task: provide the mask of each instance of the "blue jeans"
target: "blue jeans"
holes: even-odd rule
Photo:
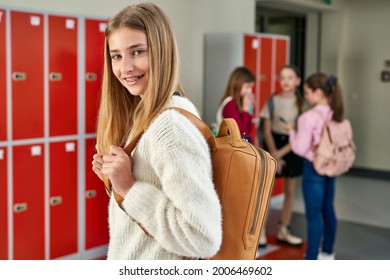
[[[319,247],[322,247],[322,252],[328,253],[332,254],[335,241],[337,222],[334,207],[335,183],[335,178],[326,176],[319,175],[315,170],[312,163],[304,158],[304,164],[302,182],[305,207],[305,211],[307,223],[307,247],[305,259],[317,259]]]

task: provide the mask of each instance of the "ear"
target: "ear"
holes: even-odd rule
[[[317,96],[323,96],[324,95],[322,90],[319,88],[317,88],[317,89],[313,91],[313,95],[314,94]]]

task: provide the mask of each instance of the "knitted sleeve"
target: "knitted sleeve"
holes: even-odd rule
[[[220,203],[213,184],[210,153],[206,141],[194,125],[185,117],[176,111],[170,110],[162,113],[151,125],[144,134],[142,141],[139,145],[140,152],[145,154],[144,160],[149,162],[144,166],[150,166],[150,171],[146,169],[140,172],[152,172],[158,179],[155,183],[136,181],[130,190],[123,203],[126,212],[144,228],[165,250],[187,257],[204,258],[214,255],[219,249],[222,237],[221,216],[221,210]]]

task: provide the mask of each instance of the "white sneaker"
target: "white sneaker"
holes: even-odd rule
[[[259,247],[262,248],[266,247],[267,243],[266,232],[265,234],[265,229],[263,230],[262,231],[260,235],[259,242]]]
[[[329,254],[328,253],[320,252],[317,257],[318,260],[335,260],[335,253]]]

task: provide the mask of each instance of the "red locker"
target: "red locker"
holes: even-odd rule
[[[50,214],[50,259],[56,258],[78,252],[78,214],[77,210],[78,192],[77,172],[78,168],[77,153],[77,140],[73,141],[50,143],[50,192],[49,196]]]
[[[78,76],[77,67],[77,50],[78,42],[77,38],[78,22],[76,18],[55,16],[48,16],[49,44],[49,115],[50,117],[49,122],[50,136],[77,134],[77,80]]]
[[[5,141],[7,137],[7,113],[6,106],[7,102],[6,93],[6,40],[5,42],[6,36],[6,30],[5,26],[6,20],[6,14],[4,10],[0,10],[0,141]]]
[[[269,37],[260,38],[261,43],[260,66],[260,83],[259,88],[260,99],[258,102],[258,110],[259,110],[257,115],[259,115],[261,110],[266,102],[267,98],[273,94],[272,90],[273,76],[273,55],[272,57],[273,51],[273,39]]]
[[[0,147],[0,260],[8,259],[8,209],[7,211],[8,205],[8,194],[7,185],[8,187],[7,178],[8,178],[7,173],[8,169],[7,168],[7,149],[4,147]]]
[[[44,144],[34,144],[32,145],[17,146],[13,147],[13,238],[14,259],[45,259],[45,250],[44,233],[45,229],[44,222]]]
[[[44,70],[43,55],[43,42],[44,20],[42,14],[36,14],[11,11],[11,50],[12,98],[12,123],[13,139],[34,138],[43,137],[44,133],[44,113],[43,109],[44,105],[44,85],[43,74]]]
[[[256,74],[258,71],[258,67],[260,55],[260,40],[257,35],[247,35],[243,37],[244,42],[243,65],[252,71],[252,72],[256,77],[256,81],[252,90],[252,92],[254,95],[255,104],[260,101],[260,96],[258,88],[259,86],[259,78]],[[256,125],[254,122],[252,125],[252,132],[250,136],[252,139],[256,139]],[[254,106],[254,115],[258,114],[258,106]]]
[[[279,79],[280,74],[280,70],[284,65],[288,63],[288,49],[287,40],[283,39],[275,39],[275,71],[275,92],[279,93],[280,91],[281,93],[280,81],[279,83],[280,77]]]
[[[86,178],[85,201],[85,221],[86,226],[85,249],[89,249],[98,246],[107,244],[109,236],[108,231],[108,196],[106,193],[103,182],[100,180],[92,170],[92,166],[93,154],[95,154],[95,146],[96,142],[95,139],[86,139],[86,159],[85,174]]]
[[[86,19],[85,24],[85,72],[85,129],[86,133],[94,133],[96,129],[97,114],[100,96],[103,65],[104,46],[106,21]]]

